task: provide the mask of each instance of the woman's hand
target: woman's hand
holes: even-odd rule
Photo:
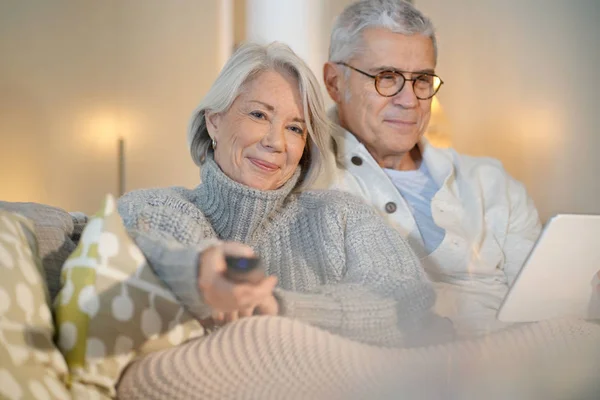
[[[256,307],[255,313],[262,315],[279,315],[279,304],[276,298],[272,294]]]
[[[225,255],[244,257],[254,257],[254,252],[249,246],[235,242],[227,242],[207,249],[201,255],[198,285],[203,294],[204,300],[214,311],[212,318],[214,323],[218,325],[236,320],[240,318],[253,315],[255,309],[262,314],[275,315],[278,311],[277,302],[272,294],[277,281],[275,276],[265,277],[259,284],[233,283],[225,277],[226,268]]]

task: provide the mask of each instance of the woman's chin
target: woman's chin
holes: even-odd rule
[[[268,179],[267,177],[261,176],[257,174],[253,174],[250,176],[244,177],[242,184],[251,188],[264,191],[276,189],[278,185],[275,179]]]

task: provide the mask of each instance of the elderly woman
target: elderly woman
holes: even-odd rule
[[[175,188],[144,190],[129,193],[120,200],[119,209],[124,221],[155,271],[196,318],[205,322],[211,317],[218,324],[254,314],[279,315],[295,318],[352,339],[380,345],[409,345],[423,336],[419,331],[433,303],[434,293],[413,253],[402,238],[364,205],[350,196],[335,192],[313,192],[304,190],[318,174],[329,135],[317,81],[304,62],[285,45],[273,44],[269,46],[246,45],[233,55],[194,114],[189,133],[192,157],[201,168],[201,184],[194,189]],[[269,277],[256,284],[230,282],[224,275],[226,255],[259,257]]]
[[[129,366],[119,385],[119,398],[251,398],[339,398],[396,395],[399,387],[408,396],[422,394],[424,389],[447,390],[448,373],[444,365],[457,359],[463,346],[419,350],[389,349],[443,340],[451,331],[445,321],[429,314],[435,295],[411,249],[394,229],[390,228],[369,207],[343,193],[307,191],[328,152],[324,151],[330,137],[317,82],[307,66],[286,45],[272,44],[268,46],[246,45],[239,49],[228,62],[192,118],[189,135],[193,160],[201,167],[202,183],[193,190],[178,188],[143,190],[130,193],[119,200],[119,210],[130,232],[156,272],[192,314],[206,326],[226,324],[222,329],[174,348],[150,355]],[[237,283],[226,279],[226,255],[259,257],[267,275],[255,283]],[[482,343],[470,345],[470,368],[487,347]],[[454,374],[464,371],[460,365],[449,370]],[[437,379],[432,387],[422,379]],[[511,342],[510,332],[504,340]],[[263,317],[244,318],[257,314]]]

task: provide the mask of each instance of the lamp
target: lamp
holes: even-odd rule
[[[118,167],[117,171],[118,175],[118,197],[122,196],[125,192],[125,182],[126,184],[125,177],[125,141],[122,136],[118,138]]]

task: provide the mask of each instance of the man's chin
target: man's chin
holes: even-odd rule
[[[388,140],[385,141],[389,147],[390,150],[407,151],[412,149],[416,145],[417,145],[420,139],[420,134],[413,132],[406,132],[397,131],[388,133],[386,137]]]

